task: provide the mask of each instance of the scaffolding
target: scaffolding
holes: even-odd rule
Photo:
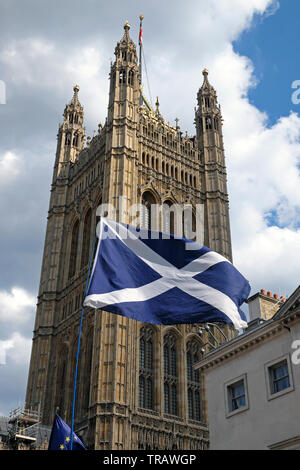
[[[42,425],[40,421],[40,408],[36,409],[29,409],[18,407],[10,412],[8,423],[8,447],[15,449],[36,449],[47,448],[51,431],[51,427]]]

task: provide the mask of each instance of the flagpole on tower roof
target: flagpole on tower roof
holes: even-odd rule
[[[140,85],[142,88],[142,45],[143,37],[142,39],[143,33],[142,24],[144,17],[141,13],[139,17],[140,18],[140,22],[139,37],[139,63],[140,81]],[[140,94],[140,104],[142,104],[142,97]]]

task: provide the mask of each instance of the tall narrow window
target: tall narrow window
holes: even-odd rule
[[[140,345],[139,368],[139,407],[146,409],[153,409],[153,384],[154,378],[153,355],[153,330],[148,327],[142,327],[140,331]]]
[[[129,70],[128,75],[128,84],[132,86],[134,82],[134,74],[133,70]]]
[[[182,213],[182,232],[184,237],[188,239],[195,239],[196,233],[196,218],[194,213],[191,207],[185,207]]]
[[[59,407],[60,413],[64,410],[66,391],[67,364],[68,362],[68,351],[66,347],[63,347],[59,352],[57,360],[58,360],[58,368],[56,386],[56,406]]]
[[[208,118],[207,116],[205,120],[206,124],[206,128],[207,130],[211,130],[212,128],[212,122],[211,117],[208,116]]]
[[[89,406],[90,386],[92,378],[91,379],[92,363],[93,341],[93,331],[90,331],[86,339],[85,351],[84,370],[83,390],[83,394],[82,398],[83,400],[81,409],[84,415],[88,413]]]
[[[192,341],[187,344],[186,362],[187,364],[187,381],[188,403],[188,411],[189,419],[200,421],[201,419],[201,406],[200,402],[201,390],[201,385],[199,371],[194,369],[194,364],[199,361],[201,356],[200,351],[200,347],[198,343],[194,341]]]
[[[119,83],[121,84],[125,84],[126,82],[126,73],[125,69],[121,69],[123,70],[120,70],[119,75]]]
[[[76,134],[78,133],[74,134],[73,139],[73,146],[77,147],[78,143],[78,134]]]
[[[91,217],[92,213],[91,208],[87,211],[84,221],[83,238],[82,250],[81,259],[81,268],[82,268],[88,264],[89,260],[90,237],[91,229]]]
[[[141,226],[150,230],[152,224],[153,226],[153,210],[152,206],[156,204],[156,202],[154,196],[148,191],[142,195],[142,205],[143,207],[141,217]]]
[[[71,134],[72,133],[68,132],[65,137],[65,145],[68,146],[71,144]]]
[[[177,396],[178,382],[176,341],[176,337],[170,333],[164,337],[164,407],[165,413],[173,415],[178,415]]]
[[[73,226],[71,242],[70,258],[69,263],[69,278],[73,277],[75,273],[76,269],[77,251],[78,244],[79,226],[79,221],[77,220],[74,224]]]
[[[169,200],[165,201],[164,201],[162,209],[162,222],[163,232],[173,234],[175,233],[175,219],[174,208],[172,208],[173,204],[173,202]]]
[[[208,107],[206,108],[210,107],[210,98],[209,97],[205,97],[205,107]]]

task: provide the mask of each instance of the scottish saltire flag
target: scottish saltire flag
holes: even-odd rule
[[[52,429],[49,443],[48,450],[70,450],[71,444],[71,430],[69,426],[64,422],[60,416],[56,413]],[[72,450],[85,450],[85,446],[75,433],[73,433],[73,441]]]
[[[229,261],[219,254],[203,246],[189,240],[170,235],[168,240],[163,233],[142,229],[101,218],[99,240],[88,290],[84,305],[118,314],[143,322],[164,325],[185,323],[226,322],[238,329],[247,327],[246,317],[240,308],[241,304],[247,299],[250,291],[250,284]]]

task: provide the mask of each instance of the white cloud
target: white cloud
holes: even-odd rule
[[[6,364],[6,352],[14,346],[12,340],[0,340],[0,366]]]
[[[80,102],[89,104],[89,120],[96,122],[105,117],[108,97],[108,83],[107,79],[108,69],[108,57],[105,58],[105,63],[101,52],[103,48],[100,43],[96,46],[84,45],[75,49],[67,45],[62,49],[54,42],[44,38],[32,38],[13,40],[0,51],[0,62],[9,72],[10,79],[16,86],[31,87],[40,90],[63,95],[67,100],[72,98],[73,86],[77,82],[80,86]]]
[[[0,322],[19,324],[25,323],[31,316],[36,304],[36,298],[32,295],[22,288],[17,287],[13,287],[10,292],[4,290],[0,291]]]
[[[13,182],[14,182],[20,173],[22,168],[22,162],[20,158],[17,154],[12,151],[7,151],[2,155],[0,155],[0,184],[4,186]]]
[[[11,337],[7,340],[6,340],[1,343],[5,343],[4,347],[6,350],[6,363],[13,363],[17,365],[27,365],[29,361],[30,357],[32,341],[29,337],[28,339],[18,332],[14,332]]]
[[[253,66],[247,58],[238,56],[229,45],[226,53],[215,57],[211,64],[211,78],[218,91],[225,119],[224,136],[229,185],[234,261],[250,281],[254,290],[263,287],[277,291],[281,289],[282,293],[289,294],[297,287],[299,278],[299,267],[295,261],[295,254],[299,252],[300,242],[300,233],[298,229],[300,222],[300,174],[299,170],[300,156],[300,119],[296,112],[281,118],[270,128],[267,124],[267,116],[248,102],[247,91],[255,82]]]

